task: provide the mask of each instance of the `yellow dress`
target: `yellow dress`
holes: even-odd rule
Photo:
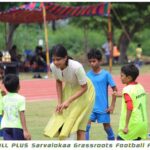
[[[87,78],[86,77],[88,88],[88,90],[81,96],[72,102],[67,109],[63,110],[63,113],[60,114],[55,112],[48,123],[44,131],[44,135],[50,137],[51,139],[54,138],[59,138],[60,140],[64,139],[68,137],[79,130],[83,130],[84,131],[86,130],[86,126],[88,122],[93,106],[95,97],[95,92],[94,87],[91,81]],[[71,84],[67,82],[66,82],[65,86],[63,90],[63,101],[67,100],[67,98],[71,96],[82,87],[78,84]]]

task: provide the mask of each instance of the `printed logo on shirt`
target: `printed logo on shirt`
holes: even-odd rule
[[[136,99],[138,99],[146,95],[145,93],[141,93],[141,94],[136,96]]]

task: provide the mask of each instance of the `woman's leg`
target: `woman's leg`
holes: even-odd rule
[[[85,140],[85,131],[81,130],[78,130],[77,133],[77,140]]]

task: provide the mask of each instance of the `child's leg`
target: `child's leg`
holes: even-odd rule
[[[91,126],[91,121],[89,121],[86,128],[85,137],[86,140],[90,140],[89,139],[90,134],[89,136],[90,132],[89,134]]]
[[[104,128],[105,132],[106,130],[107,135],[107,139],[110,140],[115,140],[115,137],[112,129],[110,125],[110,123],[105,123],[103,124]]]
[[[92,112],[90,118],[90,119],[88,123],[86,128],[85,139],[88,140],[90,139],[90,134],[91,122],[95,122],[96,120],[96,113]]]

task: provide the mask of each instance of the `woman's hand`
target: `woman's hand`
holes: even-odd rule
[[[56,110],[55,111],[59,113],[61,108],[61,104],[59,104],[56,106]]]
[[[67,109],[69,107],[70,103],[70,101],[66,100],[68,101],[64,101],[61,105],[60,110],[61,113],[63,110],[63,109]]]

